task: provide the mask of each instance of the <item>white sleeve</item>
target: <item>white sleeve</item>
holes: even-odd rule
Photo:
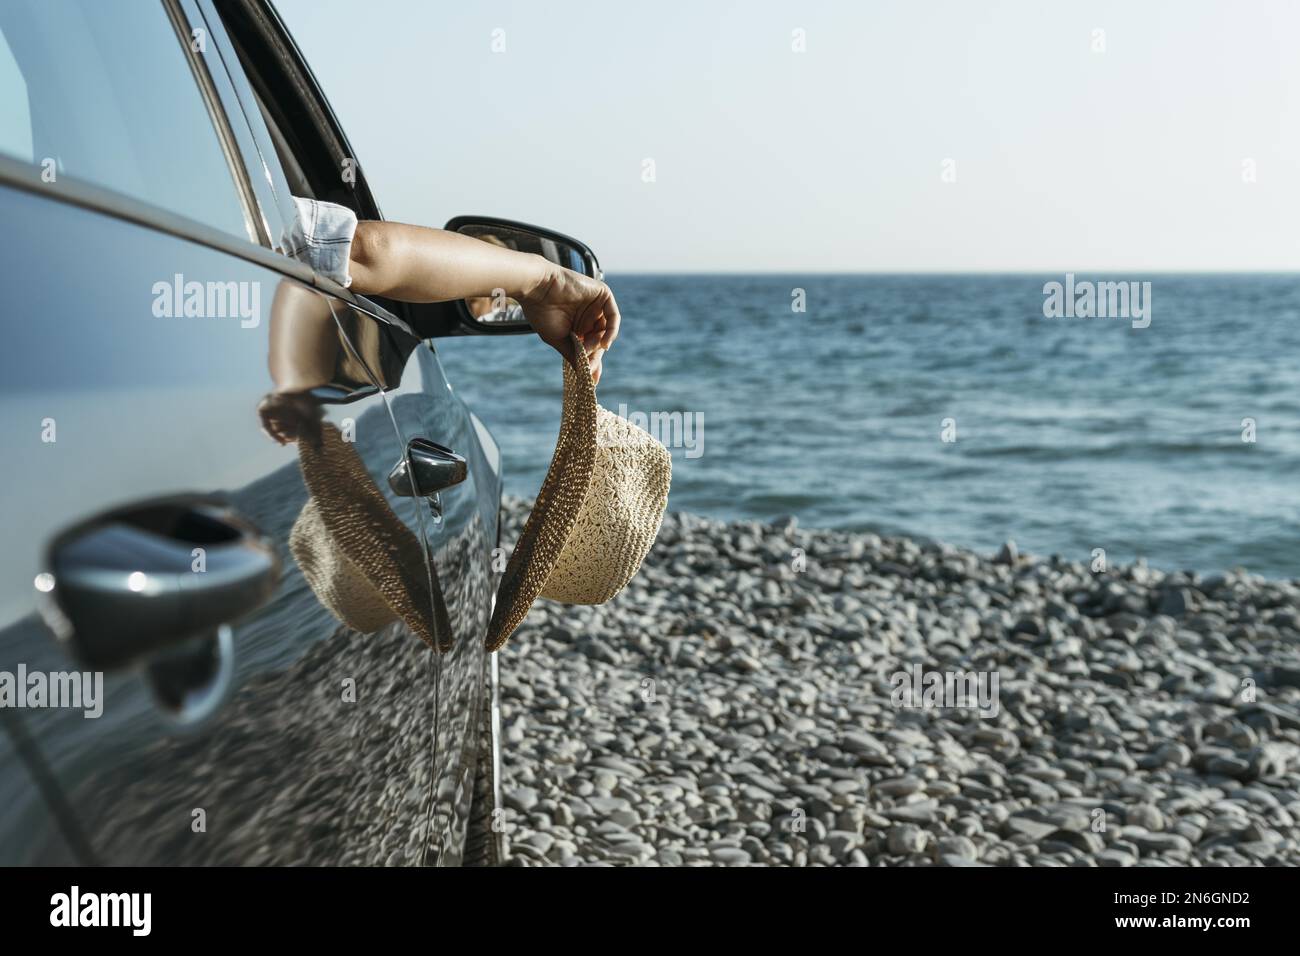
[[[346,287],[353,281],[347,271],[351,246],[358,222],[356,214],[345,206],[316,200],[292,197],[297,215],[282,243],[284,253],[306,263],[315,271]]]

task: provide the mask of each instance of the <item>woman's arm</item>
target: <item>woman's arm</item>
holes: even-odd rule
[[[563,268],[537,255],[517,252],[453,232],[398,223],[367,221],[358,223],[350,251],[349,271],[352,291],[412,302],[432,302],[493,295],[497,288],[520,303],[529,322],[542,339],[568,357],[568,335],[572,331],[582,339],[593,365],[593,376],[599,380],[601,358],[617,336],[620,318],[613,294],[603,282]]]
[[[432,302],[491,295],[495,289],[503,289],[507,295],[518,298],[547,278],[552,264],[540,256],[517,252],[453,232],[399,223],[376,221],[360,221],[352,242],[349,271],[353,281],[351,288],[363,294],[375,294],[412,302]]]

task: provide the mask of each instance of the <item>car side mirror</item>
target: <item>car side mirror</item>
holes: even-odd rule
[[[568,269],[599,279],[603,275],[594,252],[582,242],[552,230],[514,221],[482,216],[457,216],[446,223],[445,229],[505,248],[539,255]],[[513,334],[531,331],[518,302],[502,293],[458,301],[454,305],[460,321],[462,334]]]

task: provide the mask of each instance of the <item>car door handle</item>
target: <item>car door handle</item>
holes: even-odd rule
[[[465,480],[468,472],[466,459],[445,446],[422,438],[414,438],[408,443],[406,456],[393,467],[388,476],[389,486],[395,495],[407,497],[430,497]]]
[[[279,580],[280,563],[271,544],[251,525],[209,497],[191,496],[151,502],[109,513],[62,534],[51,543],[46,559],[48,572],[43,605],[47,621],[77,659],[95,669],[119,668],[195,637],[215,632],[218,628],[255,610],[271,597]]]

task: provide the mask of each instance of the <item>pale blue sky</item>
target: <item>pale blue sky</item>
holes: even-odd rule
[[[398,0],[276,0],[346,129],[388,218],[437,225],[458,213],[488,213],[548,225],[589,241],[609,272],[647,271],[1286,270],[1300,268],[1300,54],[1300,4],[1286,0],[1129,0],[1122,2],[805,0],[778,2],[679,0],[634,5],[586,0],[451,3]],[[806,30],[806,53],[790,50],[795,28]],[[956,160],[956,183],[942,182],[943,160]],[[643,160],[654,159],[657,182],[642,182]],[[1105,53],[1092,52],[1093,30],[1105,30]],[[1244,160],[1253,160],[1258,182],[1243,183]],[[505,52],[491,51],[497,29],[504,30]]]

